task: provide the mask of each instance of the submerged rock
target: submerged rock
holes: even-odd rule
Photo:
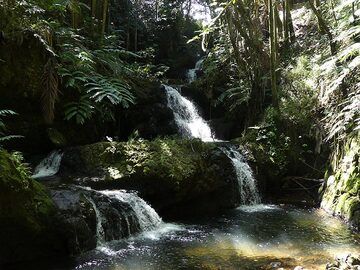
[[[213,143],[204,143],[199,140],[185,140],[157,139],[153,141],[140,140],[127,142],[100,143],[69,149],[65,151],[59,174],[68,177],[77,184],[89,186],[98,189],[126,189],[139,191],[141,197],[148,201],[162,214],[169,216],[179,216],[197,212],[202,213],[232,207],[238,204],[239,200],[237,177],[233,165],[224,152]]]

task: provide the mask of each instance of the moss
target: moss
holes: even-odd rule
[[[160,212],[171,215],[174,207],[182,207],[184,215],[191,212],[188,207],[195,208],[194,201],[198,202],[197,209],[202,211],[215,210],[231,207],[238,203],[238,184],[235,171],[232,162],[220,148],[214,143],[204,143],[197,139],[184,139],[158,138],[151,141],[145,140],[131,140],[127,142],[108,142],[72,148],[65,151],[60,171],[63,176],[71,181],[92,187],[96,189],[125,189],[138,191],[144,199],[148,201]]]
[[[108,174],[107,180],[118,179],[135,175],[139,175],[150,178],[154,176],[172,181],[178,182],[191,177],[197,173],[198,168],[204,166],[204,156],[209,155],[209,150],[216,146],[212,144],[205,144],[198,140],[184,140],[162,139],[159,138],[152,141],[142,140],[135,140],[127,142],[101,143],[86,147],[81,150],[82,159],[86,161],[87,167],[103,165],[107,164]],[[95,153],[102,153],[100,155]]]
[[[327,181],[322,198],[321,206],[326,210],[340,216],[356,226],[360,225],[359,213],[360,209],[360,185],[359,162],[360,145],[359,141],[359,137],[355,137],[348,140],[343,146],[342,151],[334,155],[331,162],[332,166],[331,170],[335,173],[327,177]]]
[[[134,141],[126,143],[121,143],[117,144],[117,148],[115,154],[122,156],[121,162],[119,168],[127,175],[140,173],[146,176],[156,175],[162,177],[170,177],[170,179],[177,181],[188,178],[195,173],[198,166],[201,166],[202,158],[201,156],[208,154],[207,150],[211,149],[211,145],[204,144],[197,140],[183,140],[157,139],[153,141]]]
[[[55,213],[55,207],[43,186],[30,178],[27,166],[23,164],[21,156],[17,153],[9,153],[4,150],[0,150],[0,242],[5,244],[0,245],[0,263],[14,259],[21,260],[39,256],[43,252],[43,257],[46,253],[44,242],[49,239],[49,233],[52,226]],[[39,250],[26,250],[31,247],[39,247]]]

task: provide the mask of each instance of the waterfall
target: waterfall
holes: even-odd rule
[[[236,172],[240,197],[240,204],[256,204],[260,203],[260,197],[259,192],[256,185],[256,181],[253,175],[252,170],[248,164],[245,159],[235,148],[231,146],[229,147],[221,147],[221,149],[231,160]]]
[[[124,191],[118,190],[104,190],[106,191],[101,191],[101,193],[111,198],[113,198],[122,202],[129,204],[130,206],[136,214],[140,227],[142,231],[146,231],[153,230],[161,224],[162,220],[154,209],[142,199],[134,193],[129,193]]]
[[[197,79],[197,73],[201,68],[204,60],[203,59],[199,59],[201,60],[197,61],[194,69],[189,69],[187,72],[187,79],[188,83],[191,83]]]
[[[184,97],[174,88],[170,86],[164,85],[166,91],[169,107],[173,112],[175,121],[178,127],[180,134],[185,137],[198,138],[205,142],[220,142],[213,135],[210,127],[199,114],[195,106],[191,101]],[[221,147],[221,149],[231,161],[235,169],[237,178],[241,204],[255,204],[260,203],[260,197],[252,171],[245,159],[234,147],[229,146],[227,147]]]
[[[197,110],[195,105],[191,101],[184,97],[174,88],[168,85],[164,85],[166,91],[168,103],[169,108],[173,111],[175,121],[179,129],[181,135],[185,137],[198,138],[205,142],[215,141],[212,134],[210,127],[205,121],[199,114]]]
[[[91,205],[95,213],[96,219],[96,242],[98,247],[103,246],[106,241],[117,240],[131,235],[137,233],[151,231],[158,228],[163,224],[162,220],[153,208],[142,199],[135,192],[128,192],[124,190],[109,190],[97,191],[87,187],[75,186],[74,189],[79,189],[86,199]]]
[[[97,246],[99,246],[105,242],[105,234],[104,229],[102,225],[104,220],[101,213],[96,204],[92,198],[88,196],[85,196],[85,198],[89,201],[93,208],[95,212],[96,218],[96,236]]]
[[[40,178],[49,177],[55,175],[58,171],[59,170],[63,154],[61,150],[56,150],[54,151],[53,151],[44,159],[37,165],[32,176],[34,178]]]

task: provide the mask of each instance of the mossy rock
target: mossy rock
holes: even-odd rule
[[[59,240],[57,231],[54,227],[56,210],[54,205],[43,186],[29,178],[29,173],[27,167],[22,162],[21,156],[17,153],[9,153],[4,150],[0,150],[0,249],[0,264],[29,260],[39,257],[50,256],[64,251]]]
[[[331,163],[333,167],[331,169],[334,173],[328,176],[327,180],[322,188],[323,192],[321,206],[322,208],[331,213],[339,216],[347,221],[358,229],[360,225],[360,184],[359,161],[360,148],[359,137],[355,137],[351,139],[344,145],[343,150],[339,155],[334,155],[333,159]]]
[[[127,142],[104,142],[65,150],[59,174],[71,178],[76,184],[88,186],[98,189],[129,189],[139,191],[142,198],[148,201],[162,214],[166,215],[172,212],[183,212],[195,210],[203,211],[227,208],[235,206],[239,200],[236,174],[230,159],[213,143],[204,143],[196,139],[157,139],[152,141],[142,140],[134,140]]]

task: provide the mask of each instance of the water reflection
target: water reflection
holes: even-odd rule
[[[266,205],[241,207],[227,213],[220,217],[215,217],[211,219],[196,219],[185,222],[181,225],[164,223],[158,230],[148,232],[124,241],[116,241],[81,256],[72,267],[56,268],[50,267],[46,269],[83,269],[88,270],[157,269],[241,269],[245,270],[264,269],[273,269],[274,264],[280,264],[283,269],[292,269],[299,264],[307,269],[324,269],[326,262],[333,259],[334,255],[345,252],[360,253],[359,235],[352,232],[340,221],[327,215],[320,210],[312,209],[300,209],[286,206]]]
[[[359,236],[353,233],[340,221],[325,214],[320,210],[310,210],[272,205],[257,205],[241,207],[220,217],[209,220],[196,220],[192,221],[194,225],[165,225],[157,231],[144,234],[126,241],[114,242],[107,247],[108,251],[100,250],[93,252],[79,259],[76,269],[218,269],[273,269],[271,263],[275,262],[280,263],[284,269],[292,269],[298,265],[311,269],[324,269],[326,262],[332,259],[335,254],[347,252],[359,253]]]

